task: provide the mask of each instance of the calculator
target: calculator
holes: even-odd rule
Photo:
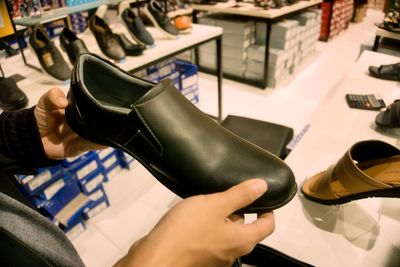
[[[373,94],[364,95],[358,94],[346,94],[346,100],[350,108],[362,109],[373,110],[379,110],[385,107],[386,106],[383,100],[381,99],[377,99],[377,97]]]

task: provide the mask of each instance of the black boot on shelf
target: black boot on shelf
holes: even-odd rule
[[[144,10],[144,12],[146,15],[150,20],[155,27],[159,29],[162,34],[171,39],[175,39],[179,35],[179,31],[175,25],[171,23],[171,21],[169,17],[168,16],[167,12],[164,11],[161,6],[157,1],[153,0],[151,0],[146,6]]]
[[[117,34],[117,35],[122,46],[127,56],[138,56],[144,53],[142,51],[146,49],[146,45],[142,44],[133,43],[123,34]]]
[[[154,40],[150,33],[146,30],[145,26],[140,16],[138,16],[134,13],[132,9],[128,8],[127,8],[122,12],[121,17],[133,39],[139,44],[149,45],[150,46],[154,44]]]
[[[19,89],[15,81],[10,77],[6,78],[0,78],[0,108],[4,110],[16,110],[24,108],[27,104],[28,103],[28,99],[24,92]]]
[[[74,32],[65,27],[61,33],[59,37],[60,41],[60,45],[62,49],[66,52],[72,65],[74,65],[74,64],[76,60],[79,55],[84,53],[88,53],[88,50],[84,42],[76,36]]]
[[[126,54],[121,44],[117,35],[113,33],[111,29],[107,23],[103,19],[96,15],[93,15],[89,21],[89,28],[95,37],[101,51],[108,57],[115,60],[121,60],[125,58]]]
[[[58,80],[65,81],[70,79],[71,72],[70,68],[64,59],[61,53],[55,45],[54,43],[48,36],[42,25],[38,24],[31,27],[28,40],[28,45],[32,50],[32,51],[37,57],[41,66],[45,73]]]

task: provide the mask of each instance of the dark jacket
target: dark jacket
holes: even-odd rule
[[[4,112],[0,114],[0,262],[1,266],[85,266],[71,243],[60,229],[36,211],[32,205],[25,199],[18,189],[14,174],[33,174],[36,168],[54,165],[57,161],[49,160],[45,155],[34,115],[34,107],[26,110],[11,112]]]

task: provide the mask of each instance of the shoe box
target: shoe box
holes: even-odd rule
[[[36,175],[17,175],[16,179],[19,185],[20,190],[39,210],[44,215],[66,232],[68,237],[72,238],[85,229],[84,220],[88,220],[110,205],[103,184],[109,180],[115,170],[128,167],[132,160],[128,163],[123,152],[113,148],[109,148],[102,150],[88,152],[78,157],[73,157],[65,159],[61,163],[51,167],[38,169]]]
[[[317,10],[303,11],[289,18],[277,22],[271,25],[270,44],[268,59],[268,86],[273,88],[285,82],[289,76],[297,71],[300,67],[302,62],[310,56],[315,50],[315,46],[319,36],[320,30],[321,12]],[[247,68],[244,76],[249,79],[259,80],[263,80],[264,75],[265,55],[265,40],[266,28],[256,22],[256,28],[261,30],[262,34],[255,33],[260,36],[255,40],[261,40],[261,43],[252,44],[248,49]]]
[[[225,74],[229,74],[238,77],[243,77],[246,70],[246,62],[248,49],[255,41],[255,22],[250,20],[235,16],[230,15],[212,14],[199,19],[199,23],[218,26],[223,28],[222,49],[222,58],[223,70]],[[216,46],[213,42],[209,44],[199,47],[199,65],[208,69],[214,70],[216,67],[215,61],[216,55]]]
[[[197,66],[188,61],[171,58],[149,67],[134,74],[136,76],[157,83],[162,80],[167,78],[171,79],[176,88],[187,98],[194,104],[197,104],[199,101],[198,86],[198,70]]]

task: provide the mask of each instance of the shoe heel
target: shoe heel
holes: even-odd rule
[[[76,105],[72,104],[73,103],[72,99],[73,97],[70,89],[67,96],[69,103],[69,104],[65,110],[65,117],[68,125],[75,133],[84,138],[88,140],[90,140],[98,144],[102,144],[105,145],[110,146],[110,144],[106,144],[103,140],[95,138],[92,136],[86,136],[85,131],[86,127],[85,126],[82,122],[83,120],[78,109],[77,109]]]

